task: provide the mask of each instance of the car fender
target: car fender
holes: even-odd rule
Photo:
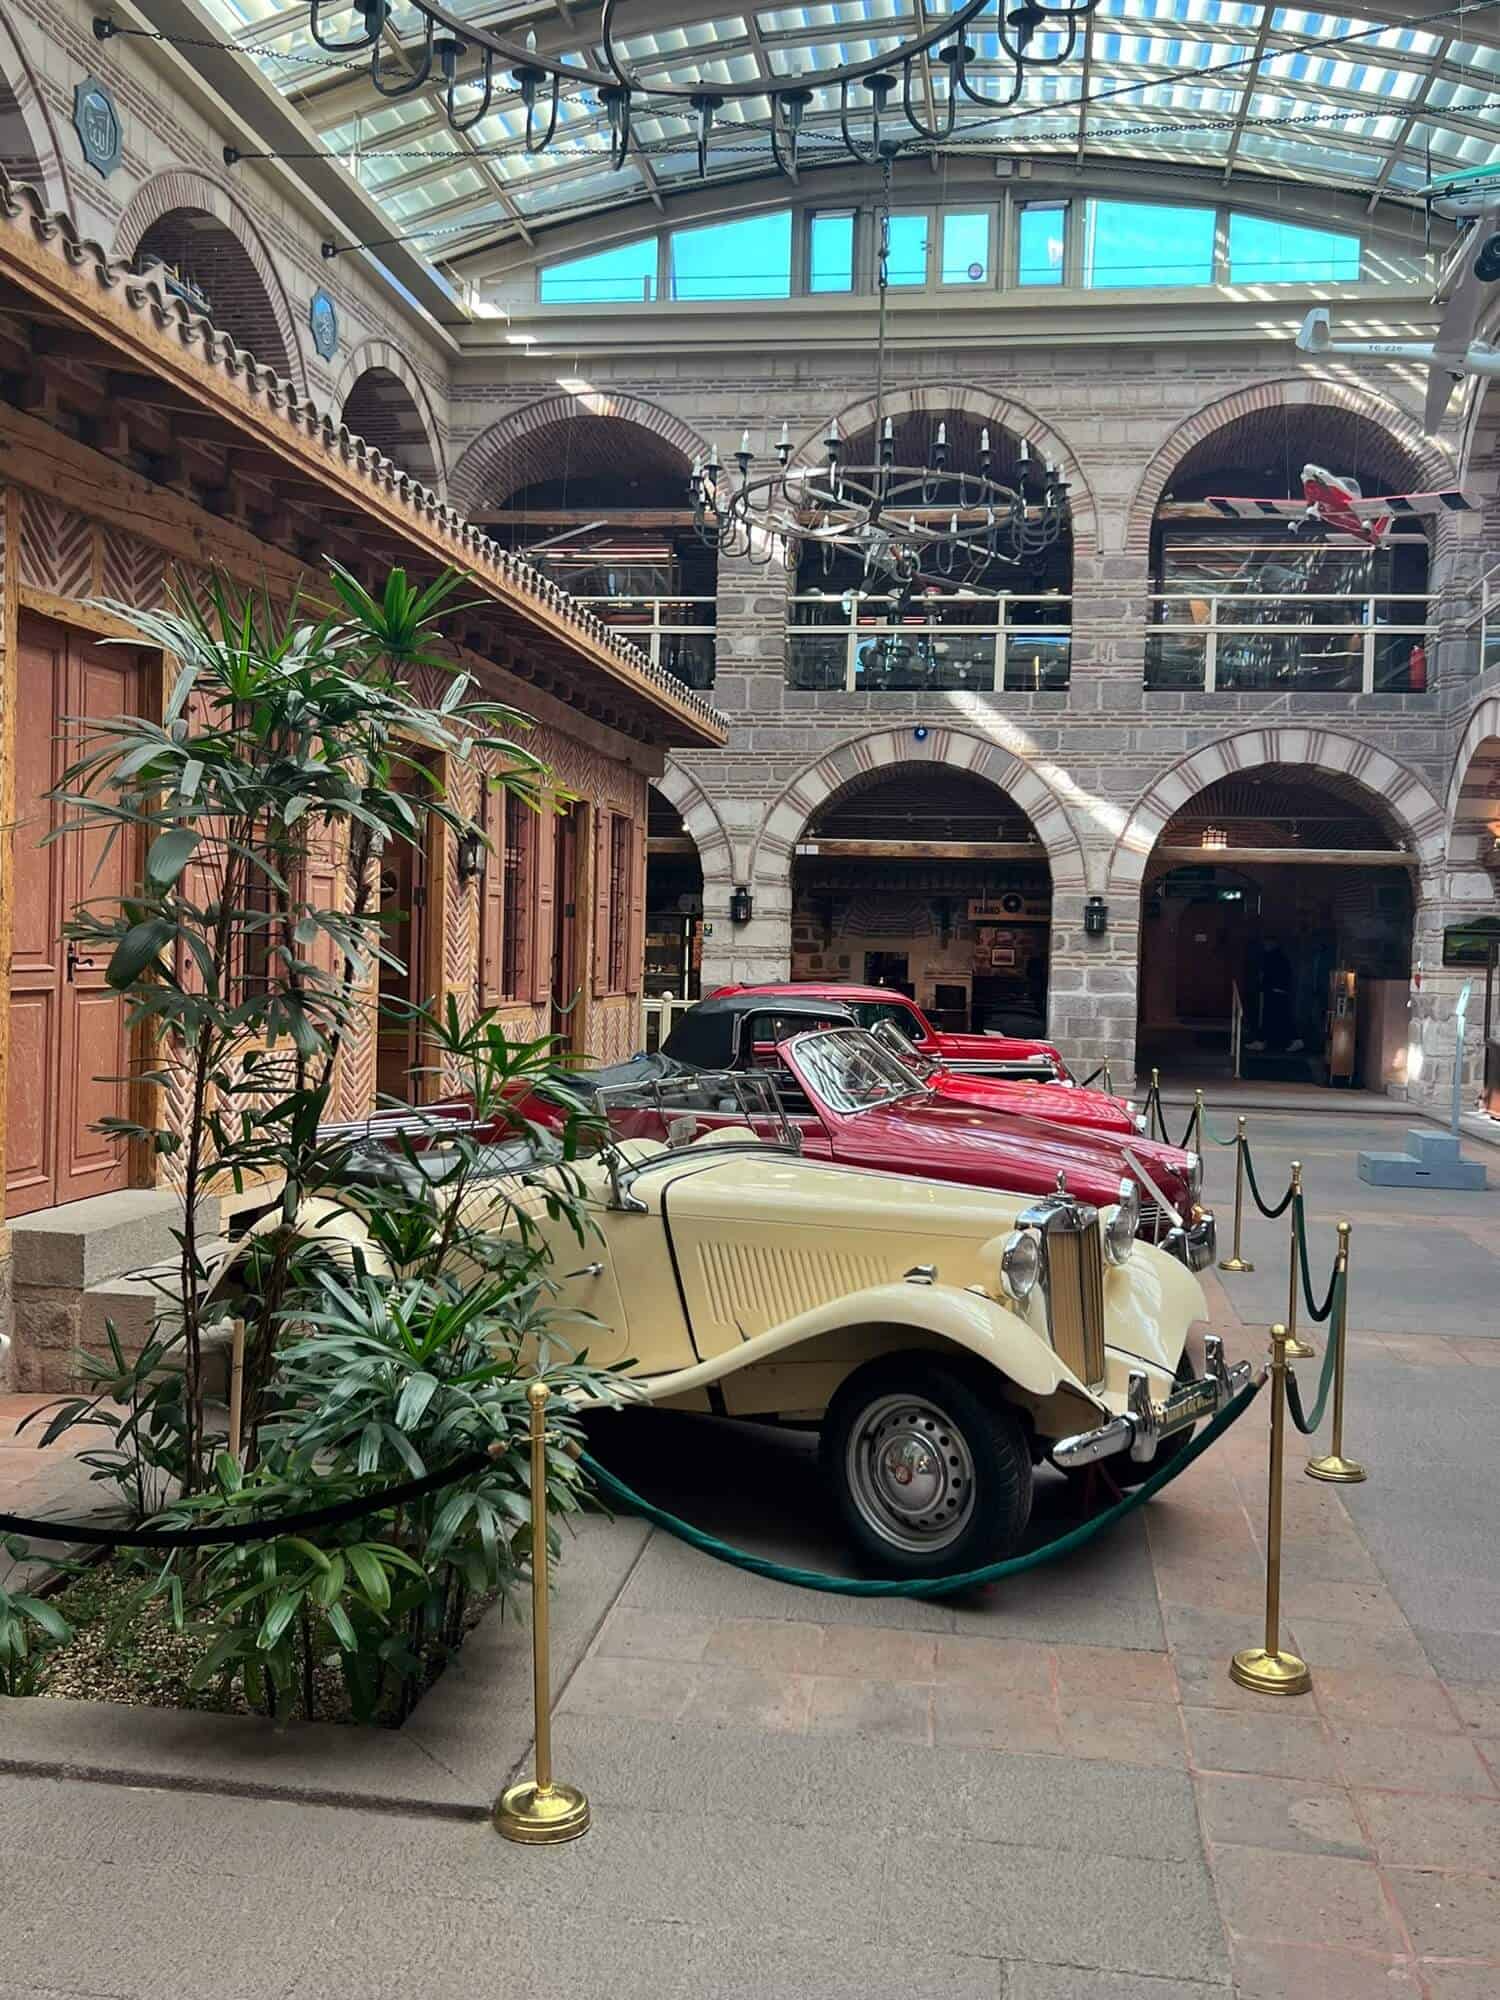
[[[345,1268],[352,1268],[356,1251],[360,1254],[367,1270],[389,1276],[388,1262],[372,1241],[365,1219],[351,1206],[326,1196],[312,1196],[300,1203],[295,1222],[295,1235],[301,1242],[327,1244],[333,1261]],[[285,1225],[279,1204],[257,1219],[227,1250],[211,1269],[205,1295],[211,1298],[231,1282],[234,1271],[244,1262],[246,1245],[253,1238],[272,1235]]]
[[[862,1288],[814,1308],[693,1367],[650,1378],[646,1392],[652,1401],[685,1395],[792,1349],[854,1327],[877,1326],[901,1328],[963,1348],[1039,1402],[1063,1389],[1081,1397],[1091,1410],[1106,1407],[1060,1360],[1046,1339],[1016,1314],[986,1294],[937,1283],[909,1280]]]

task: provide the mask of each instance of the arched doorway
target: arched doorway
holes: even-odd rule
[[[893,464],[935,468],[922,505],[940,515],[971,517],[974,488],[963,483],[985,467],[993,479],[1027,497],[1028,535],[1020,551],[925,574],[906,590],[855,554],[812,542],[804,544],[794,584],[789,662],[793,687],[874,692],[1061,692],[1069,686],[1073,533],[1070,507],[1044,454],[996,419],[966,410],[933,408],[892,415],[888,449]],[[883,447],[873,424],[844,438],[840,457],[846,465],[877,464]],[[1042,505],[1049,490],[1061,504]],[[998,546],[1010,549],[1001,525]]]
[[[703,918],[703,872],[698,848],[679,811],[654,785],[648,788],[645,998],[695,1000],[700,997]]]
[[[1271,763],[1216,779],[1183,804],[1163,827],[1147,863],[1142,892],[1138,1049],[1141,1063],[1169,1074],[1230,1075],[1269,1081],[1358,1083],[1375,1089],[1404,1079],[1416,864],[1388,810],[1351,778]]]
[[[1155,690],[1226,692],[1424,693],[1429,685],[1428,592],[1434,529],[1420,518],[1397,519],[1377,547],[1286,517],[1228,518],[1209,503],[1215,496],[1301,500],[1303,466],[1316,465],[1372,495],[1426,489],[1431,478],[1412,449],[1364,411],[1328,404],[1280,403],[1237,415],[1194,443],[1175,466],[1156,506],[1151,526],[1152,628],[1147,639],[1145,686]]]
[[[1500,1117],[1500,903],[1494,899],[1500,894],[1500,697],[1490,697],[1480,704],[1466,732],[1455,774],[1449,835],[1449,857],[1455,864],[1485,871],[1492,885],[1489,905],[1480,902],[1444,927],[1442,960],[1445,971],[1482,983],[1483,1005],[1479,1014],[1481,1103],[1490,1116]]]
[[[185,206],[172,209],[149,224],[135,247],[131,261],[137,273],[159,266],[168,290],[204,316],[262,364],[286,378],[293,374],[292,359],[273,298],[248,249],[225,223],[206,209]]]
[[[1030,819],[1007,792],[974,772],[929,762],[891,765],[850,780],[817,808],[797,844],[792,871],[792,977],[890,986],[916,999],[943,1029],[1045,1032],[1052,887],[1047,855]]]
[[[676,439],[632,417],[590,410],[585,399],[577,399],[561,413],[536,423],[518,415],[511,436],[502,426],[472,447],[453,477],[456,495],[469,489],[481,464],[484,476],[470,514],[505,546],[520,551],[596,615],[628,636],[659,665],[692,689],[709,689],[715,678],[716,554],[694,530],[687,491],[692,461]]]
[[[422,414],[409,387],[387,368],[371,365],[355,379],[344,402],[341,420],[350,432],[366,441],[414,478],[433,488],[438,484],[439,472],[435,449]]]

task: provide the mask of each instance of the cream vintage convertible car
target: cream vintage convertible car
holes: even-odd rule
[[[581,1178],[594,1239],[582,1249],[571,1227],[547,1214],[546,1189],[558,1169],[524,1146],[497,1147],[490,1198],[498,1215],[520,1203],[549,1242],[560,1304],[591,1322],[578,1340],[600,1366],[631,1359],[644,1398],[672,1408],[817,1426],[826,1474],[847,1532],[864,1560],[894,1575],[959,1574],[1014,1549],[1028,1527],[1035,1465],[1044,1458],[1069,1471],[1109,1458],[1117,1481],[1138,1480],[1243,1386],[1249,1365],[1225,1369],[1220,1343],[1208,1335],[1201,1377],[1185,1361],[1189,1329],[1207,1314],[1198,1279],[1173,1257],[1137,1239],[1137,1189],[1123,1181],[1120,1204],[1103,1212],[1067,1193],[1012,1195],[807,1160],[767,1078],[700,1074],[686,1081],[599,1093],[611,1129],[632,1131],[568,1171]],[[441,1137],[423,1152],[370,1149],[370,1176],[419,1175],[443,1201]],[[305,1225],[354,1246],[360,1237],[358,1188],[308,1206]],[[639,1136],[653,1116],[662,1137]]]

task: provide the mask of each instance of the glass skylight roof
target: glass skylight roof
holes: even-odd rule
[[[1489,0],[1418,8],[1377,0],[1352,13],[1265,5],[1259,0],[1103,0],[1066,65],[1030,69],[1022,102],[994,112],[963,102],[948,153],[1178,162],[1347,187],[1405,202],[1430,178],[1500,160],[1500,6]],[[306,6],[275,0],[203,0],[209,11],[387,212],[414,252],[451,264],[471,252],[587,213],[651,201],[654,190],[696,178],[696,119],[681,105],[662,99],[637,103],[628,165],[611,172],[604,115],[590,90],[565,95],[553,145],[528,155],[520,100],[499,74],[493,111],[465,136],[449,130],[435,89],[387,102],[370,83],[367,55],[329,57],[310,38]],[[728,11],[708,0],[635,0],[620,12],[624,54],[645,78],[727,84],[825,69],[883,54],[951,10],[952,0],[830,0],[825,4]],[[575,0],[444,0],[448,10],[522,38],[534,27],[539,45],[603,67],[597,9]],[[768,99],[726,103],[716,117],[708,156],[711,179],[740,178],[769,172]],[[1004,98],[1011,77],[988,14],[968,27],[973,88]],[[802,158],[840,160],[837,91],[820,91],[804,117]],[[934,60],[918,108],[942,121],[948,73]],[[400,0],[391,13],[395,36],[416,45],[420,15]],[[353,37],[358,17],[328,8],[321,23],[330,40]],[[403,57],[391,47],[382,71],[397,78]]]

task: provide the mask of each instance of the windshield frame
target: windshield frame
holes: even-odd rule
[[[682,1160],[701,1133],[688,1140],[673,1129],[676,1122],[698,1114],[744,1120],[751,1129],[745,1139],[720,1142],[713,1147],[713,1157],[770,1152],[800,1158],[803,1137],[786,1112],[773,1077],[765,1071],[687,1071],[680,1075],[600,1087],[595,1102],[608,1134],[600,1152],[609,1173],[614,1204],[619,1208],[641,1210],[645,1205],[629,1193],[634,1180],[652,1168]],[[628,1159],[621,1149],[628,1135],[616,1136],[609,1123],[610,1109],[654,1111],[662,1120],[666,1136],[662,1152],[640,1159]],[[671,1096],[689,1091],[733,1098],[736,1111],[704,1113],[701,1106],[672,1106]],[[753,1127],[756,1119],[771,1127],[764,1138]]]
[[[852,1118],[915,1099],[926,1101],[934,1095],[930,1085],[909,1068],[870,1031],[859,1026],[814,1029],[797,1035],[782,1045],[782,1052],[799,1083],[816,1106],[840,1118]],[[815,1068],[820,1059],[813,1046],[823,1043],[855,1044],[855,1054],[862,1054],[878,1071],[898,1067],[905,1077],[905,1083],[864,1103],[844,1102],[831,1095]],[[813,1053],[813,1066],[809,1074],[808,1054]]]

